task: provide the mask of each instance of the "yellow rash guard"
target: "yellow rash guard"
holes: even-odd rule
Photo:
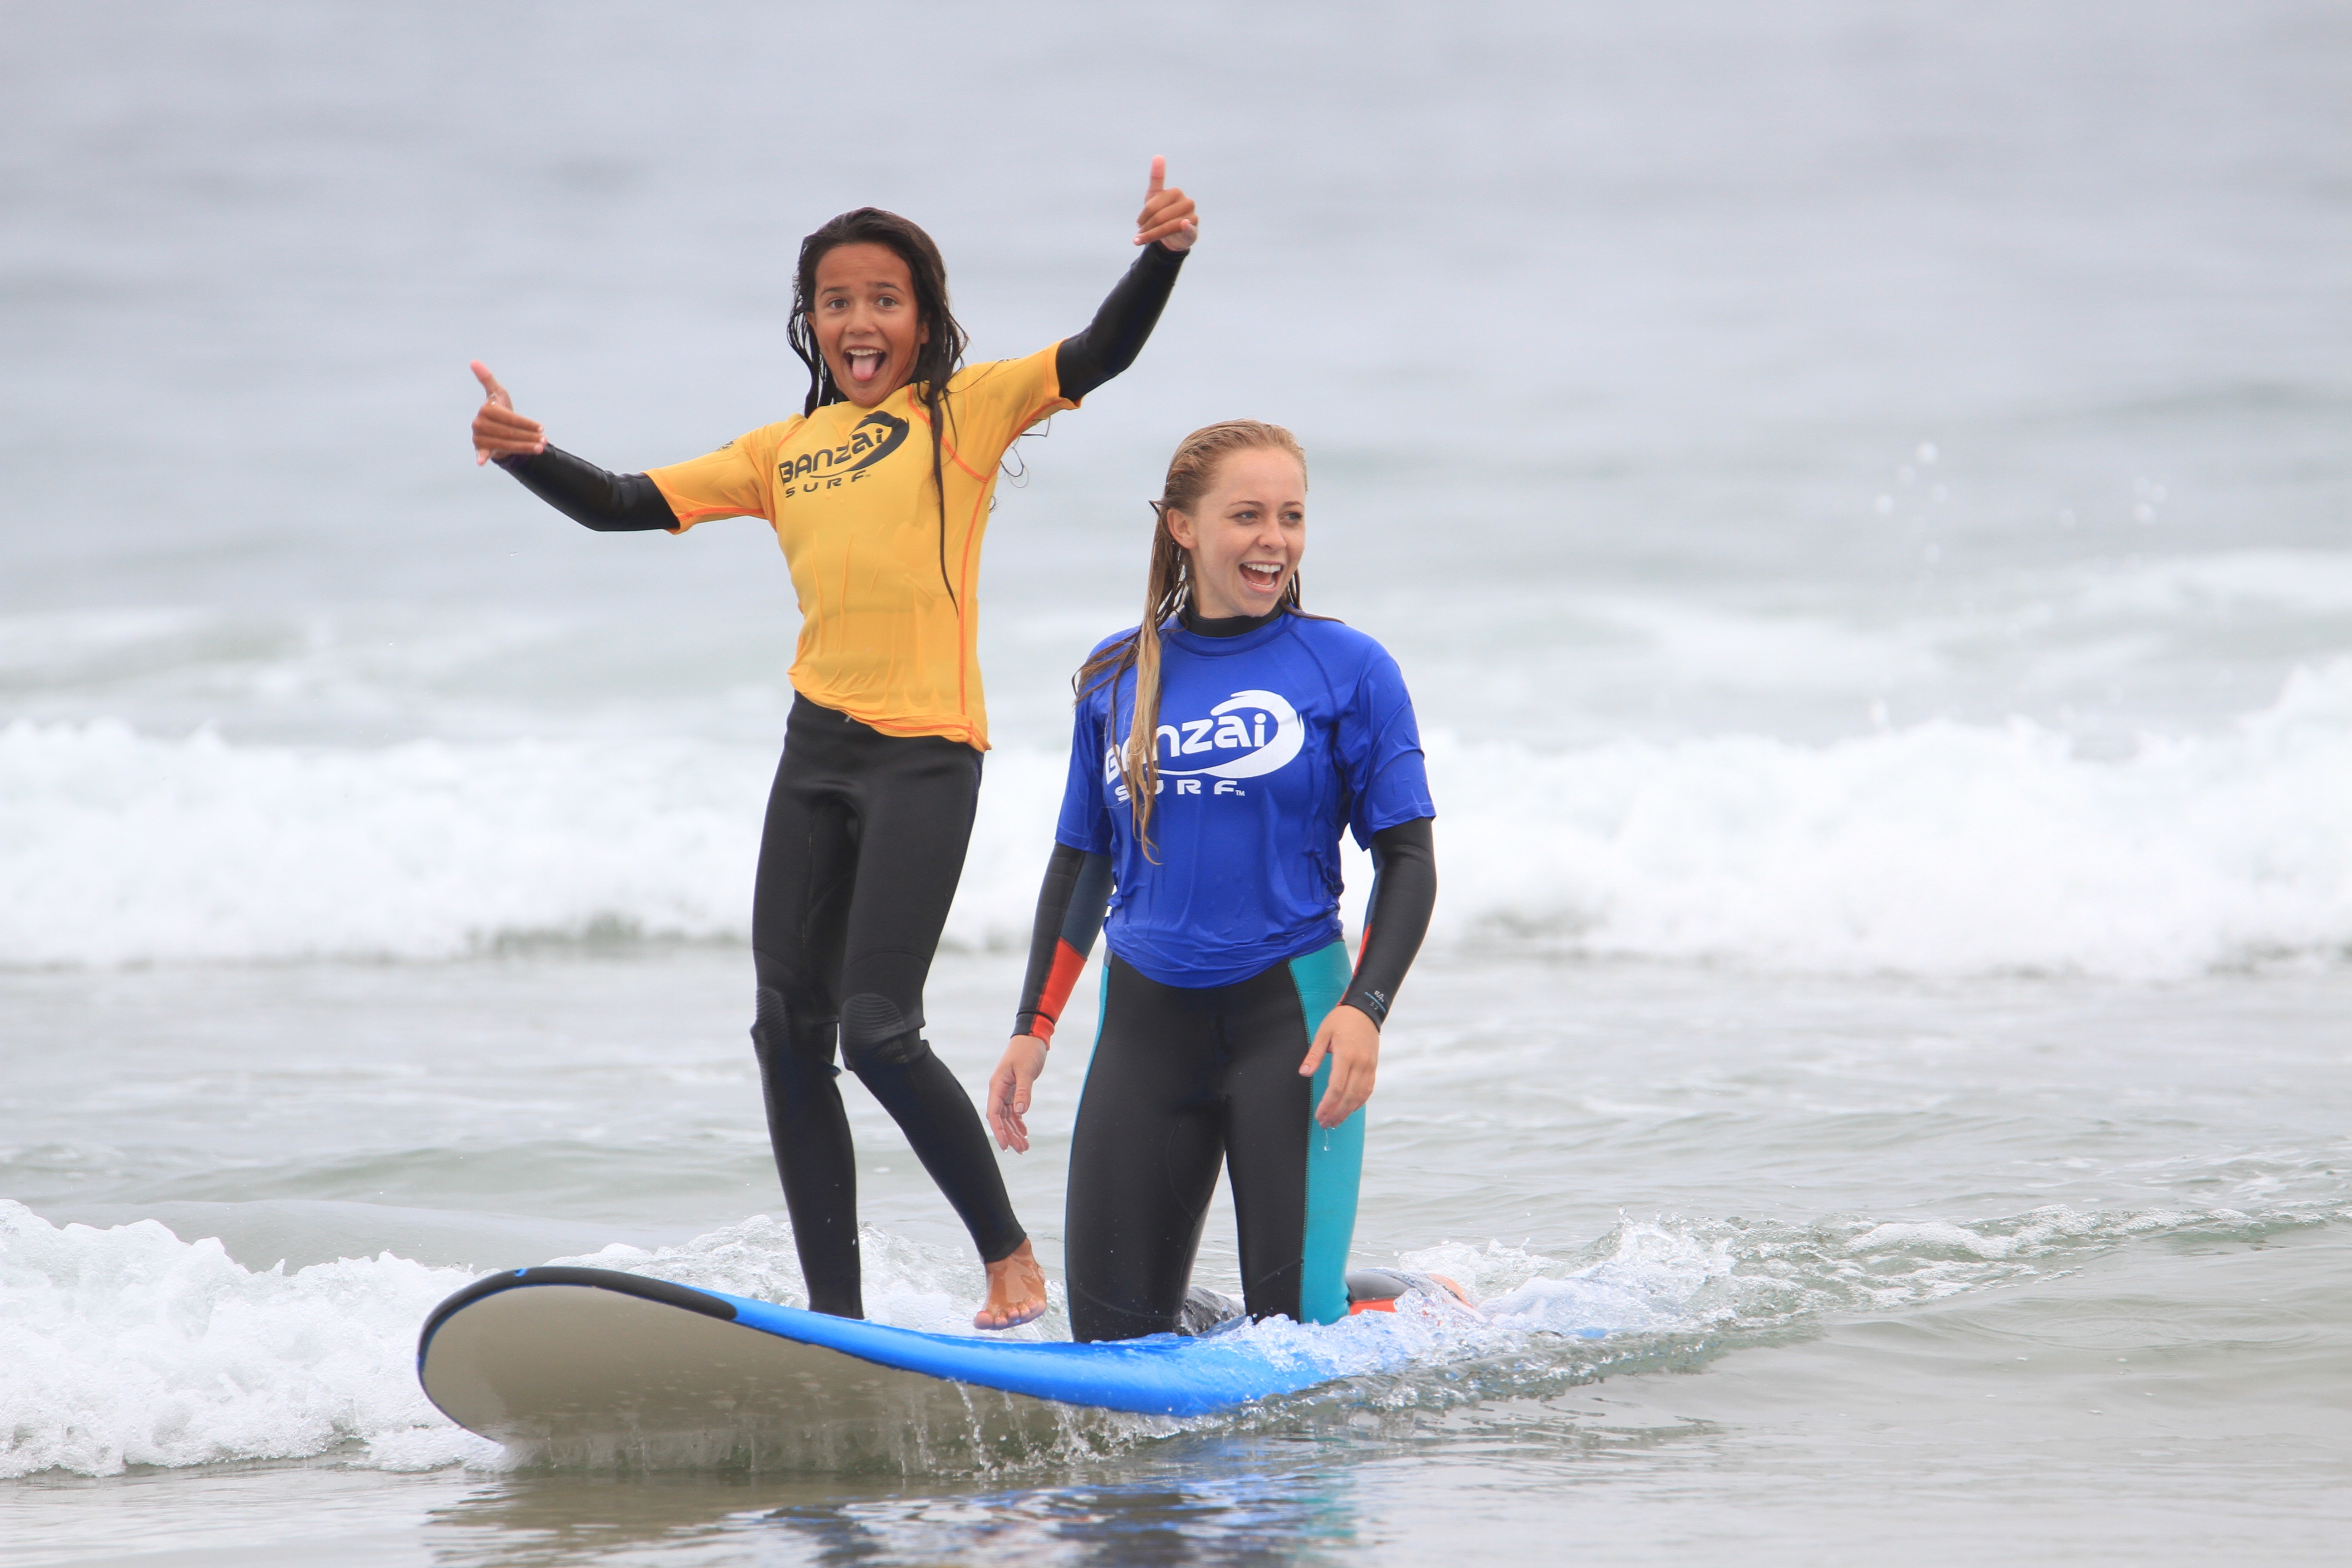
[[[870,410],[845,402],[751,431],[707,456],[647,472],[678,520],[678,533],[710,519],[757,515],[772,523],[788,563],[803,621],[790,683],[807,699],[895,736],[944,736],[985,751],[988,745],[983,691],[976,648],[980,552],[1003,454],[1025,429],[1047,414],[1077,406],[1059,387],[1054,345],[1024,358],[970,365],[949,381],[941,458],[945,494],[944,529],[934,483],[929,416],[911,384]]]

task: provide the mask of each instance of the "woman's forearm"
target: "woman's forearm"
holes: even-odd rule
[[[1034,925],[1029,962],[1013,1033],[1050,1042],[1054,1029],[1102,926],[1113,884],[1110,858],[1056,843],[1045,875]]]
[[[1436,891],[1432,819],[1424,817],[1386,828],[1373,837],[1370,850],[1376,868],[1360,953],[1350,985],[1341,1001],[1366,1014],[1377,1025],[1382,1024],[1427,931]]]
[[[677,529],[678,520],[656,486],[644,473],[614,474],[551,445],[536,454],[498,457],[495,461],[536,495],[575,521],[598,531],[628,531]]]
[[[1107,298],[1087,328],[1058,344],[1055,363],[1058,389],[1063,396],[1077,401],[1131,365],[1154,327],[1172,289],[1185,254],[1156,242],[1147,247]]]

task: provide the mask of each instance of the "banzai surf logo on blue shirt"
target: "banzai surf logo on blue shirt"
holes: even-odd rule
[[[1240,691],[1211,710],[1208,718],[1160,723],[1155,736],[1161,794],[1174,779],[1177,795],[1202,795],[1204,779],[1216,780],[1211,795],[1244,794],[1234,781],[1270,774],[1291,763],[1304,747],[1305,727],[1296,708],[1281,695],[1262,689]],[[1109,785],[1120,779],[1120,748],[1106,748],[1103,782]],[[1124,802],[1129,794],[1122,783],[1113,793]]]

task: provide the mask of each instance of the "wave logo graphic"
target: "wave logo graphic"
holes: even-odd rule
[[[890,455],[907,439],[909,423],[877,410],[866,416],[856,426],[849,439],[837,447],[803,453],[779,464],[779,477],[787,483],[804,478],[850,473],[869,468]]]
[[[1272,773],[1291,763],[1304,747],[1304,724],[1296,708],[1282,695],[1260,689],[1239,691],[1211,710],[1208,718],[1160,724],[1155,738],[1162,777],[1252,778]],[[1106,749],[1104,782],[1108,784],[1118,776],[1119,750]]]

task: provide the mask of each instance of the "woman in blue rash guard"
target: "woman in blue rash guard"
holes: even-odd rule
[[[1301,610],[1297,570],[1305,547],[1305,459],[1289,431],[1251,420],[1196,430],[1176,451],[1160,502],[1142,628],[1108,639],[1081,668],[1068,785],[1038,910],[1016,1030],[990,1083],[989,1121],[1002,1146],[1026,1151],[1025,1114],[1059,1015],[1099,930],[1108,939],[1101,1023],[1074,1131],[1065,1239],[1071,1329],[1081,1342],[1199,1327],[1185,1307],[1191,1272],[1221,1163],[1232,1176],[1247,1311],[1326,1323],[1349,1314],[1347,1268],[1363,1145],[1363,1106],[1374,1089],[1381,1026],[1425,931],[1435,892],[1431,802],[1412,703],[1394,660],[1369,636]],[[1341,938],[1339,836],[1347,828],[1372,853],[1376,873],[1360,956],[1351,967]]]

